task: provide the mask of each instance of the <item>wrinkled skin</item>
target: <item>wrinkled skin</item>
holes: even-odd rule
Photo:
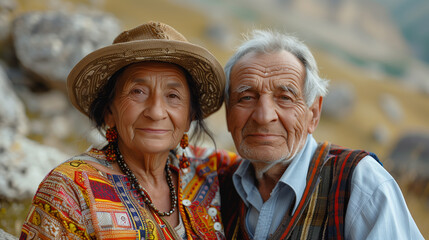
[[[230,74],[230,96],[227,108],[227,119],[228,129],[231,133],[238,151],[241,156],[251,161],[259,178],[274,166],[279,165],[272,174],[279,174],[283,173],[288,163],[302,148],[306,140],[307,135],[315,130],[320,117],[322,98],[318,98],[310,107],[306,106],[304,93],[305,67],[295,56],[288,52],[282,51],[275,53],[249,53],[242,57],[233,67]]]
[[[130,159],[150,159],[152,154],[153,157],[162,155],[162,159],[165,159],[170,149],[174,149],[179,142],[184,132],[188,130],[190,125],[190,92],[187,84],[185,75],[182,70],[173,64],[150,62],[143,62],[129,66],[121,75],[115,89],[115,96],[113,102],[109,108],[110,110],[106,117],[106,124],[111,127],[116,126],[119,136],[119,146],[123,155],[127,155]]]

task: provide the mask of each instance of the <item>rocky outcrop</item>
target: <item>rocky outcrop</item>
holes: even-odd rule
[[[12,12],[16,9],[17,5],[16,1],[12,0],[0,0],[0,43],[2,42],[9,37],[12,18]]]
[[[30,12],[22,15],[15,19],[13,26],[13,39],[18,60],[27,71],[41,80],[46,82],[50,86],[63,90],[67,87],[65,83],[68,74],[74,65],[88,53],[103,46],[109,45],[121,30],[119,22],[113,16],[103,13],[97,12],[75,13],[50,11],[52,12]]]
[[[7,141],[10,148],[0,153],[0,197],[5,198],[10,200],[31,198],[35,193],[39,184],[50,170],[71,156],[67,155],[54,148],[42,145],[36,142],[19,135],[16,135],[13,139],[7,131],[0,131],[0,141]]]
[[[38,185],[43,178],[54,166],[68,158],[67,155],[51,147],[44,146],[25,137],[28,127],[28,120],[25,114],[24,106],[15,93],[2,67],[0,67],[0,198],[10,199],[8,200],[30,198],[35,192]]]
[[[83,12],[77,13],[62,11],[51,11],[47,12],[29,12],[17,17],[14,21],[2,22],[5,26],[0,26],[0,32],[4,33],[3,29],[12,29],[14,48],[21,67],[10,66],[8,61],[2,61],[0,65],[0,199],[12,200],[31,198],[37,189],[38,185],[50,170],[73,155],[80,153],[79,147],[86,149],[90,143],[97,145],[101,144],[104,140],[92,127],[88,119],[72,108],[64,92],[65,88],[67,75],[73,66],[88,53],[111,43],[116,35],[121,31],[118,20],[111,15],[98,12]],[[15,6],[11,0],[0,0],[1,9],[0,16],[7,11],[11,12]],[[68,144],[71,138],[83,143]],[[40,80],[45,82],[44,86],[40,88]]]
[[[76,146],[69,148],[67,142],[71,139],[78,139],[82,144],[74,144],[86,149],[89,142],[97,145],[105,140],[91,126],[90,121],[71,107],[64,92],[55,89],[65,90],[66,77],[73,66],[88,53],[103,46],[110,44],[120,31],[119,23],[117,19],[110,15],[97,12],[76,13],[60,11],[49,12],[30,12],[15,18],[13,26],[13,37],[16,54],[22,68],[8,67],[7,62],[1,65],[7,68],[0,67],[0,199],[10,200],[31,198],[45,175],[53,168],[73,155],[80,152]],[[37,87],[38,80],[43,80],[46,84],[43,88]],[[23,74],[21,69],[25,69],[27,74]],[[29,136],[39,141],[31,140]],[[39,89],[35,93],[34,88]]]
[[[391,161],[389,166],[391,174],[401,183],[406,186],[408,190],[422,197],[429,199],[429,134],[421,133],[407,133],[400,138],[395,145],[388,158]]]
[[[2,66],[0,64],[0,129],[10,129],[14,132],[21,134],[26,134],[27,132],[28,125],[24,106],[20,99],[18,98],[13,89],[11,83],[6,74]]]
[[[400,104],[394,96],[389,94],[381,94],[379,97],[379,105],[383,112],[391,122],[396,123],[400,123],[403,119],[403,111]]]
[[[17,4],[15,0],[0,0],[0,56],[4,61],[11,62],[13,58],[14,54],[10,36],[11,28],[11,23],[13,20],[13,13],[17,7]]]
[[[356,99],[356,95],[354,87],[350,84],[344,83],[331,83],[328,94],[323,101],[323,108],[322,115],[336,120],[342,120],[348,116],[353,110],[355,103]]]
[[[17,240],[18,238],[8,233],[1,229],[0,230],[0,239],[5,240]]]

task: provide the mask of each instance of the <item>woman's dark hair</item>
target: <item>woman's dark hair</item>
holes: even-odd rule
[[[102,86],[98,93],[97,97],[92,102],[89,109],[89,116],[90,120],[94,123],[96,128],[102,133],[105,126],[105,116],[109,110],[109,106],[113,101],[115,94],[116,83],[118,82],[119,78],[127,67],[133,65],[131,64],[123,67],[112,75],[104,86]],[[194,144],[198,143],[203,137],[205,133],[213,142],[215,144],[214,138],[211,132],[208,128],[203,118],[203,114],[201,106],[198,100],[200,96],[195,84],[193,84],[192,78],[190,74],[182,66],[176,65],[184,72],[190,92],[190,104],[191,106],[190,117],[193,121],[192,128],[192,134],[190,138]]]

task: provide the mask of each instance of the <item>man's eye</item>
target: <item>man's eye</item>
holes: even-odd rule
[[[280,99],[283,100],[291,100],[291,97],[290,97],[286,95],[284,95],[280,96]]]
[[[250,96],[244,96],[239,99],[241,101],[249,101],[253,98]]]

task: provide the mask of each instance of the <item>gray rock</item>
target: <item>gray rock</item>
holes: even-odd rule
[[[37,143],[22,136],[18,135],[13,136],[12,139],[8,132],[0,129],[0,142],[7,141],[9,145],[9,149],[4,149],[0,153],[0,198],[11,200],[20,199],[31,198],[35,193],[39,184],[50,170],[62,162],[70,157],[54,148],[44,146]]]
[[[104,13],[97,12],[73,13],[50,11],[52,12],[34,12],[26,13],[16,18],[14,22],[13,37],[17,58],[25,69],[45,81],[51,86],[64,90],[66,87],[65,81],[68,74],[74,65],[88,53],[103,46],[109,45],[121,30],[120,25],[117,19],[111,15]]]
[[[13,11],[17,8],[17,4],[15,0],[0,0],[0,58],[8,62],[13,62],[14,56],[13,47],[11,41],[11,28],[13,17]]]
[[[0,0],[0,10],[3,11],[9,12],[13,12],[17,7],[18,6],[16,1],[14,0]]]
[[[11,19],[10,14],[1,10],[0,11],[0,43],[4,42],[8,37],[10,33],[10,27]]]
[[[33,114],[37,115],[41,117],[52,117],[57,115],[64,114],[71,106],[67,98],[64,93],[57,90],[54,90],[42,92],[33,92],[29,90],[24,88],[17,92],[20,97],[23,101],[29,112]]]
[[[1,42],[6,38],[9,36],[12,17],[12,12],[16,9],[17,5],[16,1],[14,0],[0,0],[0,42]]]
[[[228,24],[222,24],[217,21],[212,21],[206,28],[204,32],[205,35],[213,42],[219,46],[225,49],[229,49],[233,46],[234,40],[234,35],[231,33],[234,32],[230,29]]]
[[[423,131],[418,132],[408,132],[399,138],[389,154],[388,158],[391,166],[389,170],[395,178],[405,186],[408,192],[416,194],[417,196],[424,197],[429,201],[429,193],[427,190],[429,187],[429,135]]]
[[[322,110],[322,115],[338,120],[342,120],[348,116],[353,110],[355,104],[356,98],[355,89],[351,84],[345,83],[331,83],[330,87],[329,92],[325,98],[324,98]]]
[[[390,133],[389,129],[384,125],[378,124],[373,130],[372,136],[375,141],[381,144],[387,144],[390,139],[391,134]]]
[[[396,98],[389,94],[383,94],[379,96],[379,103],[382,110],[386,115],[389,119],[391,121],[395,123],[400,123],[403,119],[403,111],[399,103],[396,99]]]
[[[0,239],[5,240],[17,240],[18,238],[8,233],[1,229],[0,230]]]
[[[8,128],[12,129],[20,134],[25,134],[28,129],[24,106],[21,101],[17,96],[14,91],[10,82],[4,71],[2,66],[0,64],[0,128]]]

